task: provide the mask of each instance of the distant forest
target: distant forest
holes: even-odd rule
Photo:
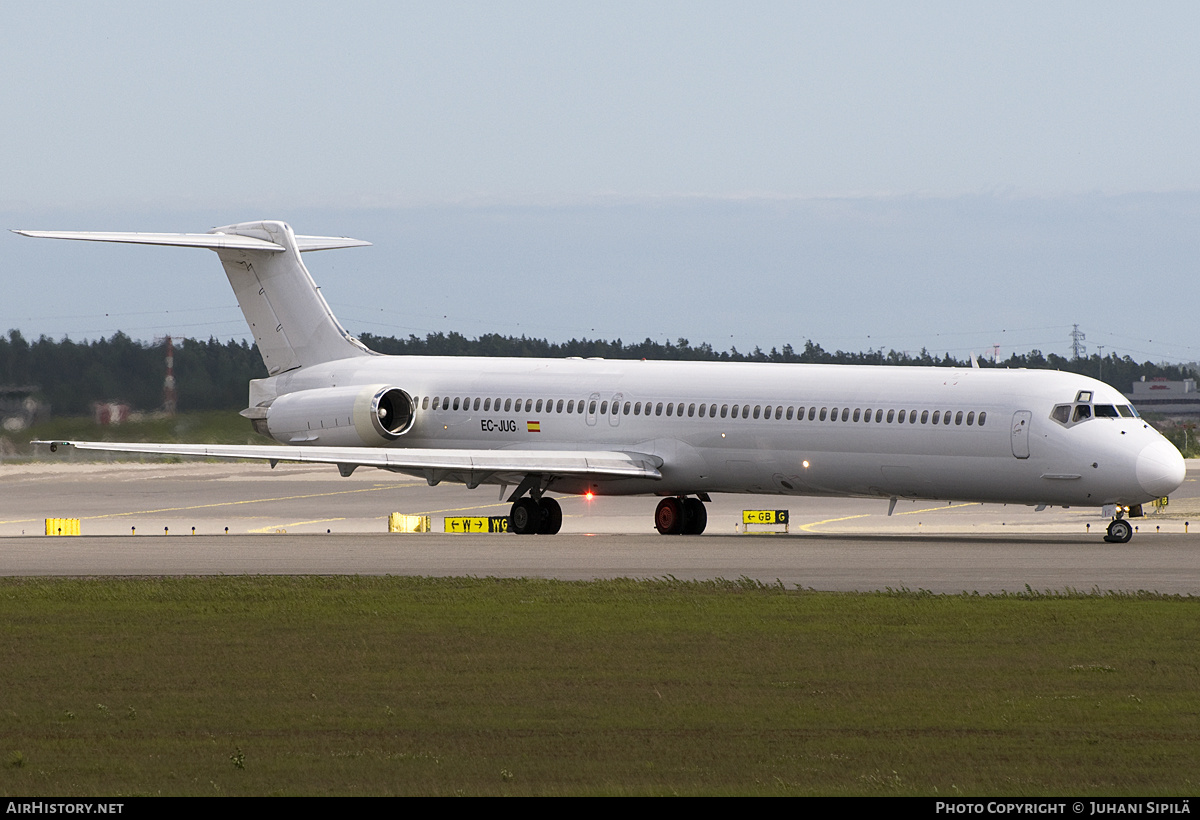
[[[56,415],[87,415],[96,401],[123,401],[142,411],[161,407],[165,364],[164,344],[136,341],[121,333],[92,342],[55,341],[44,336],[31,343],[13,329],[6,337],[0,336],[0,387],[35,386]],[[551,344],[548,340],[486,334],[472,340],[453,332],[398,338],[363,334],[359,338],[372,349],[387,354],[559,358],[574,356],[630,359],[970,367],[970,359],[960,360],[948,354],[936,356],[923,349],[917,356],[894,351],[830,352],[809,340],[799,352],[789,345],[766,352],[756,347],[752,352],[716,351],[707,342],[694,346],[686,339],[663,343],[648,339],[637,343],[583,339]],[[174,361],[179,411],[237,409],[245,407],[248,380],[267,376],[256,347],[246,343],[176,339]],[[1033,351],[996,362],[980,360],[981,367],[1055,369],[1097,377],[1126,393],[1137,379],[1160,377],[1180,379],[1192,376],[1189,367],[1139,362],[1112,354],[1074,359]]]

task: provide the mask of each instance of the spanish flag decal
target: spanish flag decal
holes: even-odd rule
[[[540,421],[527,421],[527,432],[532,433],[540,433]]]

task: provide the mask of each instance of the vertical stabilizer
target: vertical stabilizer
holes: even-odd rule
[[[370,354],[369,350],[343,328],[334,316],[301,259],[301,249],[290,226],[277,220],[236,224],[214,229],[211,234],[243,236],[263,240],[282,250],[233,247],[216,249],[270,375],[313,364]]]
[[[206,248],[217,252],[270,375],[309,365],[374,354],[339,324],[301,260],[300,252],[363,246],[371,243],[342,237],[296,236],[288,225],[279,221],[247,222],[214,229],[206,234],[13,230],[19,234],[32,237],[90,241]]]

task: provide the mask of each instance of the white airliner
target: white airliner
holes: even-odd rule
[[[409,356],[378,355],[342,329],[301,260],[302,252],[369,245],[354,239],[295,235],[287,223],[266,221],[220,227],[204,234],[176,234],[15,231],[26,236],[208,248],[217,251],[270,375],[251,382],[246,418],[282,445],[182,445],[63,441],[46,443],[83,449],[336,464],[345,477],[358,467],[373,467],[441,482],[500,485],[501,498],[511,486],[510,532],[555,534],[561,526],[561,507],[547,492],[659,495],[654,524],[663,534],[701,533],[707,521],[704,502],[714,493],[879,497],[906,498],[1117,508],[1105,540],[1127,542],[1133,531],[1121,508],[1140,515],[1140,504],[1168,495],[1182,483],[1186,469],[1179,451],[1140,418],[1121,393],[1091,378],[1054,371],[965,368]]]

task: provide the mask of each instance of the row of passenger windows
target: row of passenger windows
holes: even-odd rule
[[[794,420],[832,421],[868,423],[929,424],[983,426],[987,417],[986,411],[882,409],[878,408],[822,407],[723,404],[718,408],[716,404],[672,402],[614,402],[595,400],[531,399],[451,397],[427,397],[413,400],[424,410],[432,410],[580,414],[584,413],[606,415],[644,415],[710,418],[728,418]]]

